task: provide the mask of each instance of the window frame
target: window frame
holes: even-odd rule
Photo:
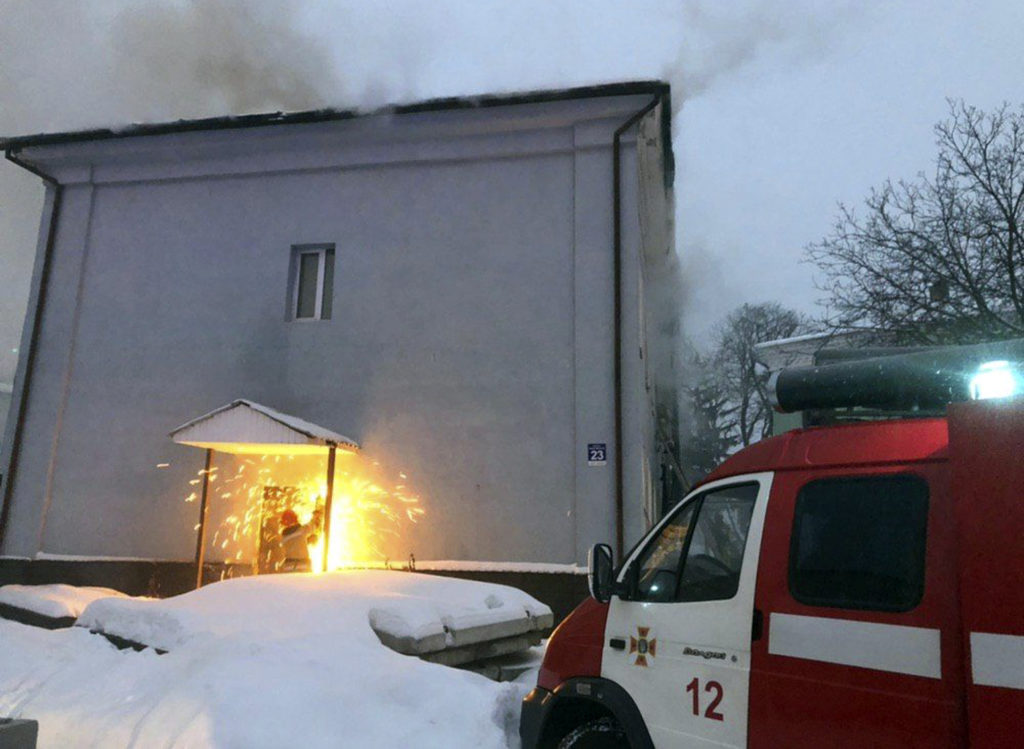
[[[335,261],[335,244],[322,243],[318,244],[292,245],[291,257],[291,279],[288,316],[289,320],[296,322],[314,322],[332,319],[330,314],[324,317],[324,301],[328,292],[333,303],[333,272],[332,276],[332,287],[328,290],[326,286],[326,271],[328,255]],[[311,316],[299,316],[299,307],[301,300],[302,260],[304,255],[314,255],[318,257],[314,308],[316,313]]]
[[[677,577],[674,602],[679,603],[696,603],[716,601],[726,601],[734,599],[739,593],[740,582],[750,534],[750,530],[761,489],[760,483],[756,481],[746,481],[708,489],[701,494],[699,498],[700,504],[695,510],[692,530],[688,535],[681,557]],[[694,536],[703,516],[704,506],[709,495],[727,489],[733,490],[745,487],[754,487],[755,491],[751,503],[751,513],[743,540],[743,546],[740,556],[740,568],[736,574],[736,588],[728,598],[705,598],[690,600],[683,600],[679,598],[690,550]]]
[[[822,476],[809,480],[798,488],[794,502],[787,565],[787,589],[794,600],[808,607],[887,613],[908,613],[919,607],[923,601],[927,585],[928,531],[931,507],[931,487],[926,477],[911,472],[902,471],[893,473],[866,473]],[[800,509],[805,490],[809,487],[826,483],[866,483],[872,480],[910,479],[924,488],[924,501],[923,524],[920,555],[920,576],[912,602],[905,606],[851,605],[849,601],[825,603],[821,597],[807,596],[798,592],[794,584],[794,574],[797,570],[800,532],[802,520]]]
[[[696,527],[699,522],[706,497],[715,492],[749,486],[755,487],[751,523],[764,490],[764,481],[757,475],[745,475],[722,480],[699,488],[682,500],[666,514],[658,524],[642,537],[629,553],[614,577],[620,589],[619,597],[624,601],[655,604],[693,604],[733,600],[739,593],[739,585],[730,598],[703,599],[692,601],[678,600],[680,585]],[[680,553],[680,558],[676,571],[675,589],[672,599],[664,601],[652,600],[638,596],[639,560],[656,541],[666,526],[690,505],[694,505],[692,523]],[[743,558],[745,561],[749,541],[750,526],[744,540]],[[744,571],[741,563],[740,576]],[[628,591],[628,597],[621,594]]]
[[[690,501],[682,502],[667,515],[667,521],[661,524],[657,531],[644,538],[645,542],[632,560],[630,573],[634,579],[629,581],[630,589],[630,596],[628,600],[646,603],[676,603],[682,570],[693,534],[693,529],[696,524],[706,492],[696,496]],[[659,600],[646,597],[639,589],[641,559],[651,550],[667,527],[687,511],[691,511],[691,518],[675,569],[674,583],[671,597],[666,600]]]

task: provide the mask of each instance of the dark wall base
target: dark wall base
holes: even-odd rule
[[[76,617],[62,617],[54,618],[21,608],[0,603],[0,618],[46,629],[60,629],[73,626]]]
[[[193,590],[195,586],[195,564],[187,562],[74,561],[0,559],[0,585],[11,584],[33,585],[59,583],[81,586],[96,586],[112,588],[133,596],[169,597]],[[434,571],[420,570],[421,573],[506,585],[520,589],[549,606],[553,612],[556,625],[588,595],[586,576],[564,573],[457,571]],[[226,578],[251,574],[249,565],[230,565],[213,563],[204,566],[204,585]]]
[[[192,590],[195,586],[195,565],[189,562],[93,561],[34,560],[2,559],[0,563],[0,585],[9,584],[33,585],[59,583],[80,586],[95,586],[112,588],[133,596],[168,597]],[[219,580],[224,576],[237,576],[237,567],[221,564],[209,564],[204,568],[204,585]]]

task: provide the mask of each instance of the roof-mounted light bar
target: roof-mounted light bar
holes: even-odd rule
[[[995,343],[936,348],[913,353],[842,362],[820,366],[784,369],[774,374],[769,383],[769,395],[774,409],[783,412],[861,407],[871,409],[899,411],[939,411],[950,403],[975,399],[1008,397],[1024,392],[1024,338]]]

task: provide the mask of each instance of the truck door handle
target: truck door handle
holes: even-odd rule
[[[752,641],[757,641],[761,639],[763,635],[764,623],[764,619],[762,611],[756,608],[753,610],[752,629]]]
[[[626,643],[624,638],[611,638],[609,642],[609,646],[614,649],[619,650],[624,650]]]

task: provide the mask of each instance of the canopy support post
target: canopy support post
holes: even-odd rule
[[[323,534],[324,538],[323,549],[323,571],[328,572],[328,555],[330,544],[331,518],[333,494],[333,489],[335,469],[336,447],[332,445],[328,448],[327,479],[323,525]]]
[[[206,534],[206,525],[208,510],[208,491],[214,450],[209,447],[206,451],[205,469],[204,467],[200,511],[200,515],[195,555],[196,573],[196,589],[199,589],[202,585]]]

